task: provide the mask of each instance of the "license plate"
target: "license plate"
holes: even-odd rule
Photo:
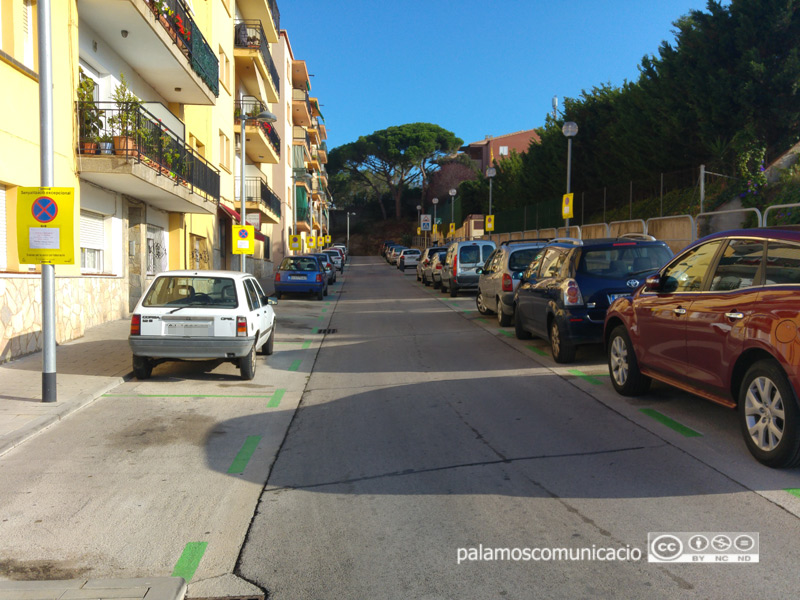
[[[180,323],[166,323],[165,327],[167,335],[190,337],[197,336],[209,336],[210,327],[208,323],[178,322]]]
[[[617,299],[623,297],[627,297],[631,295],[628,293],[615,293],[613,294],[609,294],[607,295],[609,302],[610,303],[611,303]]]
[[[292,275],[291,277],[290,275],[290,280],[299,281],[306,281],[307,279],[307,277],[303,275]]]

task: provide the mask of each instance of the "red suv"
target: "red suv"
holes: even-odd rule
[[[800,465],[800,409],[797,404],[800,382],[800,232],[775,229],[752,229],[715,233],[693,243],[646,281],[633,296],[619,298],[609,307],[605,321],[604,336],[612,384],[623,396],[646,393],[652,378],[737,410],[747,447],[757,460],[771,467],[790,467]]]

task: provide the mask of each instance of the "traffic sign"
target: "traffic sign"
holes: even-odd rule
[[[562,218],[566,219],[573,218],[573,205],[574,193],[564,194],[562,201]]]
[[[331,235],[325,235],[324,238],[324,240],[326,244],[330,244],[332,240]]]
[[[450,223],[449,227],[449,231],[450,235],[456,234],[455,233],[455,229],[456,231],[455,224],[456,223]]]
[[[430,214],[423,214],[419,216],[421,217],[420,226],[421,231],[431,231],[431,223],[432,223]]]
[[[300,235],[290,235],[289,238],[289,248],[294,251],[302,251],[302,239]]]
[[[74,188],[56,187],[45,187],[33,188],[19,187],[17,194],[17,237],[20,263],[45,264],[74,264],[75,249]]]
[[[318,236],[316,241],[317,243],[317,248],[321,249],[324,248],[325,243],[325,239],[324,236]]]
[[[306,239],[306,244],[309,249],[316,249],[316,236],[311,235],[313,236],[308,236]]]
[[[494,215],[486,215],[485,220],[485,231],[494,231]]]
[[[254,254],[255,250],[255,246],[254,242],[255,236],[254,234],[255,230],[253,226],[249,225],[232,225],[233,234],[232,239],[233,239],[232,250],[232,254]]]

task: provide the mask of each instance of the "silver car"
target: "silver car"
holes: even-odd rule
[[[481,267],[496,248],[496,244],[489,240],[475,240],[471,241],[462,241],[454,242],[449,245],[442,274],[442,293],[449,293],[451,297],[457,297],[459,290],[470,289],[478,289],[479,276],[475,271]]]
[[[435,254],[439,252],[446,252],[447,248],[446,246],[438,246],[434,247],[430,247],[423,250],[416,267],[418,281],[422,281],[426,285],[428,285],[430,281],[430,271],[428,268],[427,283],[425,277],[425,268],[430,266],[430,262]]]
[[[427,284],[428,280],[432,285],[435,290],[441,287],[441,273],[444,267],[444,262],[447,254],[446,250],[433,255],[428,268],[427,266],[423,276],[423,281]]]
[[[547,240],[519,240],[515,241],[504,242],[489,257],[483,267],[477,270],[479,275],[478,292],[476,299],[476,304],[479,312],[484,315],[496,312],[500,326],[510,326],[513,320],[514,310],[513,297],[522,275],[541,248],[547,244]]]

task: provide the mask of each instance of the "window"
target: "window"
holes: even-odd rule
[[[253,285],[253,281],[248,279],[244,283],[246,293],[249,307],[251,311],[261,307],[260,297]]]
[[[761,240],[734,240],[730,241],[728,245],[723,252],[713,276],[710,288],[711,291],[719,291],[734,290],[753,286],[761,264],[764,244]]]
[[[767,250],[766,273],[766,279],[765,283],[768,285],[781,284],[796,284],[800,283],[800,246],[784,242],[769,242]]]
[[[225,133],[220,130],[219,135],[219,148],[220,156],[219,163],[221,167],[230,173],[231,171],[231,147],[230,138]]]
[[[103,271],[104,266],[103,261],[103,257],[105,246],[105,232],[104,219],[103,215],[83,210],[81,210],[80,217],[81,270],[87,272],[98,273]]]
[[[0,270],[5,270],[7,267],[7,237],[6,228],[7,224],[6,213],[5,186],[0,185]]]
[[[509,150],[508,146],[500,146],[499,149],[499,156],[508,156],[509,154]]]
[[[147,238],[147,273],[151,275],[168,270],[168,257],[166,241],[163,228],[148,224],[146,236]]]
[[[721,244],[723,240],[717,240],[702,245],[685,254],[677,261],[664,270],[662,274],[662,291],[667,293],[678,292],[688,292],[699,291],[702,287],[704,278],[708,271],[709,266]]]
[[[230,62],[221,45],[219,48],[219,75],[220,73],[219,82],[227,91],[230,91],[230,75],[231,73]]]
[[[22,26],[24,39],[23,54],[23,64],[30,69],[34,70],[34,24],[35,18],[32,5],[32,0],[23,0]]]
[[[541,273],[540,278],[557,277],[564,260],[564,253],[558,249],[552,248],[547,250],[545,255],[541,262]]]

